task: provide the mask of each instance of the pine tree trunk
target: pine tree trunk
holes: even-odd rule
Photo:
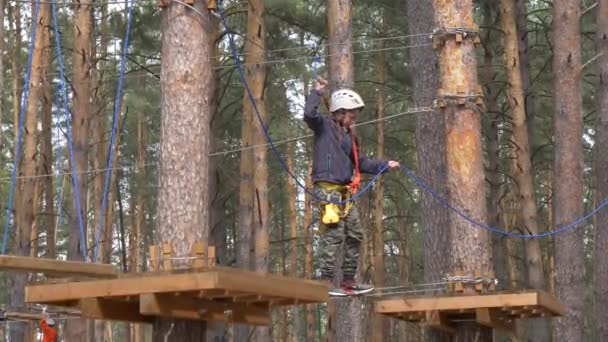
[[[216,259],[215,261],[217,265],[228,265],[227,256],[227,228],[223,221],[224,217],[224,203],[221,197],[221,179],[220,174],[222,170],[219,166],[220,161],[220,157],[216,156],[209,156],[209,245],[214,245],[216,250]],[[215,69],[220,65],[220,52],[216,43],[213,51],[212,64],[214,81],[210,90],[213,93],[212,100],[209,104],[209,110],[211,118],[210,123],[210,151],[213,152],[218,150],[222,143],[219,133],[221,129],[219,124],[220,120],[220,115],[218,108],[221,95],[221,90],[217,86],[219,83],[219,69]],[[222,322],[208,322],[207,327],[207,340],[213,342],[224,342],[228,337],[228,325]],[[219,23],[213,26],[213,41],[216,42],[219,38]]]
[[[47,77],[47,81],[44,88],[41,121],[42,121],[41,144],[40,151],[41,169],[38,173],[49,175],[39,180],[42,182],[42,189],[44,196],[44,213],[43,218],[46,241],[45,257],[55,259],[54,246],[55,242],[54,237],[54,207],[55,201],[54,194],[53,181],[54,177],[49,176],[53,174],[52,128],[53,124],[53,88]],[[51,62],[51,48],[48,43],[44,53],[43,61],[46,65],[46,70],[48,74],[48,68]]]
[[[351,0],[326,0],[326,8],[328,31],[328,71],[331,91],[344,87],[352,88],[354,85],[354,57],[352,47],[352,5]]]
[[[354,84],[354,58],[352,50],[352,5],[351,0],[326,0],[326,10],[328,30],[328,68],[330,87],[332,91],[345,87],[352,88]],[[335,315],[328,318],[328,341],[357,341],[363,338],[362,333],[361,310],[362,304],[359,298],[350,298],[337,301],[331,301],[330,306],[335,305]],[[340,281],[342,277],[341,264],[336,263],[336,280]],[[337,259],[342,261],[342,255],[338,255]]]
[[[518,37],[515,13],[515,0],[500,0],[501,27],[504,34],[503,39],[508,82],[507,95],[512,114],[512,139],[515,151],[512,168],[513,176],[517,184],[519,207],[522,227],[527,234],[539,234],[537,211],[534,188],[533,170],[530,151],[528,128],[526,121],[525,92],[520,66]],[[527,278],[528,287],[542,290],[546,287],[540,243],[539,239],[527,239],[525,243]],[[550,341],[550,329],[548,319],[533,319],[529,321],[528,338],[534,341]]]
[[[5,33],[5,29],[4,25],[0,25],[0,70],[4,70],[5,62],[4,64],[5,43],[4,45]],[[0,126],[4,123],[5,107],[5,95],[0,98]],[[0,0],[0,22],[5,24],[5,20],[6,0]],[[5,87],[5,83],[4,72],[0,72],[0,90],[2,94],[6,94]],[[3,135],[0,131],[0,150],[2,149],[3,143]],[[10,50],[9,55],[10,57]]]
[[[290,238],[290,258],[289,275],[293,277],[298,277],[298,255],[299,250],[298,246],[297,211],[298,193],[294,179],[291,177],[287,176],[287,187],[289,216]],[[291,324],[289,333],[292,337],[292,341],[297,342],[299,329],[296,329],[302,318],[300,314],[302,312],[298,306],[291,309],[291,314],[294,319],[294,324]],[[292,174],[296,174],[294,167],[294,161],[295,153],[294,144],[288,144],[287,160],[287,164]]]
[[[21,202],[15,202],[15,228],[16,232],[14,254],[24,256],[31,256],[33,240],[32,233],[35,229],[35,214],[38,210],[39,196],[36,187],[37,180],[33,177],[36,173],[37,163],[38,125],[38,113],[39,103],[43,94],[42,91],[46,81],[46,66],[43,62],[44,49],[49,46],[48,24],[50,20],[50,4],[39,4],[38,16],[34,19],[38,22],[34,40],[34,49],[32,55],[30,80],[28,98],[25,114],[25,122],[22,128],[23,138],[23,144],[22,165],[18,170],[20,178],[22,196],[18,196]],[[27,278],[27,274],[17,274],[14,278],[14,289],[11,298],[11,306],[17,308],[24,306],[24,288]],[[17,341],[28,340],[32,333],[30,329],[26,328],[22,333],[18,331],[14,337]],[[17,119],[20,113],[15,113]],[[18,119],[15,123],[18,128]]]
[[[213,25],[217,24],[211,13],[203,5],[201,1],[194,4],[197,12],[177,3],[171,3],[163,10],[161,20],[162,37],[161,46],[161,114],[159,215],[158,231],[156,238],[157,243],[170,243],[173,247],[175,256],[189,256],[193,242],[200,241],[206,246],[208,234],[209,212],[208,181],[209,127],[209,104],[211,100],[214,78],[209,59],[213,54]],[[154,332],[153,341],[205,341],[205,323],[192,321],[157,319],[154,324]]]
[[[416,119],[416,157],[418,174],[424,180],[443,197],[445,197],[446,181],[445,134],[444,116],[436,111],[427,113],[418,113]],[[448,249],[449,235],[445,228],[449,226],[449,218],[447,210],[435,203],[431,197],[423,192],[421,203],[424,263],[424,282],[438,282],[448,273],[448,258],[447,253],[436,253],[433,251]],[[419,107],[432,105],[439,85],[439,79],[438,58],[431,46],[424,46],[409,50],[411,63],[414,99],[415,105]],[[423,34],[434,31],[435,26],[435,9],[432,1],[407,1],[407,9],[409,34]],[[427,334],[430,341],[439,341],[448,336],[435,330],[430,330]],[[426,37],[419,37],[411,39],[411,44],[426,43]]]
[[[144,113],[140,110],[137,114],[137,170],[136,176],[137,192],[133,198],[134,202],[132,206],[132,223],[129,239],[129,272],[141,272],[143,267],[141,250],[142,246],[142,227],[144,223],[145,206],[144,195],[144,190],[146,186],[146,170],[145,166],[146,160],[146,147]],[[139,324],[130,324],[130,339],[134,342],[142,342],[142,326]]]
[[[451,103],[443,112],[446,130],[447,182],[448,199],[451,204],[464,211],[476,221],[486,223],[487,213],[485,202],[485,181],[484,177],[480,114],[469,106],[458,106]],[[493,272],[489,234],[475,227],[451,213],[450,218],[449,256],[452,270],[460,269],[469,275],[478,270],[484,273]],[[470,94],[479,92],[474,45],[472,38],[465,38],[461,43],[457,43],[455,37],[451,35],[439,49],[440,88],[446,93],[455,94],[461,91]],[[454,27],[474,27],[472,0],[457,0],[449,2],[435,0],[436,26],[445,28]],[[453,340],[458,341],[469,341],[473,339],[480,341],[492,341],[492,331],[474,324],[464,323],[458,324]],[[475,291],[471,287],[467,291]]]
[[[527,21],[528,23],[526,0],[515,0],[516,23],[518,36],[520,68],[524,91],[525,104],[526,108],[529,143],[532,151],[534,146],[534,119],[535,115],[534,104],[535,104],[534,97],[530,88],[529,58],[528,53],[528,36]]]
[[[69,241],[67,257],[70,260],[83,260],[83,250],[87,252],[86,239],[88,235],[87,218],[88,174],[82,172],[88,170],[89,116],[91,94],[90,89],[91,49],[92,15],[92,6],[90,2],[75,4],[74,12],[73,75],[73,104],[71,124],[75,163],[75,167],[78,173],[78,186],[83,230],[85,238],[85,246],[81,244],[78,210],[76,204],[76,188],[71,185],[70,202],[70,220]],[[66,324],[65,335],[68,341],[85,340],[87,335],[87,320],[68,320]]]
[[[383,288],[385,279],[383,224],[384,212],[383,213],[384,199],[383,182],[380,178],[376,183],[374,198],[374,208],[373,253],[372,263],[373,267],[373,283],[376,288]],[[377,83],[376,96],[376,117],[378,120],[376,130],[376,158],[381,159],[384,157],[384,124],[383,120],[385,107],[385,96],[384,92],[385,76],[385,58],[384,51],[379,51],[376,56],[376,79]],[[376,314],[372,312],[372,325],[371,329],[372,341],[377,342],[382,342],[384,338],[385,322],[382,315]],[[383,27],[382,32],[386,32],[386,20],[383,19]],[[384,45],[382,42],[377,49],[382,50]]]
[[[21,110],[21,92],[23,87],[22,70],[21,60],[22,42],[21,13],[21,3],[15,3],[14,5],[8,6],[9,24],[12,22],[13,24],[11,28],[12,34],[13,44],[10,50],[11,58],[12,84],[12,91],[14,124],[15,137],[17,137],[18,129],[18,117]],[[15,203],[20,203],[17,199]]]
[[[267,180],[268,175],[267,156],[266,138],[249,97],[245,93],[244,100],[244,112],[248,112],[253,118],[253,146],[260,146],[253,149],[253,155],[254,183],[252,195],[254,204],[252,225],[255,237],[254,250],[254,269],[259,272],[269,272],[269,229],[268,225],[269,213],[268,191]],[[264,0],[252,0],[248,2],[247,29],[247,38],[245,47],[247,70],[247,76],[258,111],[264,121],[268,122],[268,116],[265,105],[265,92],[266,68],[264,64],[265,37],[266,33],[264,19]],[[254,330],[257,341],[270,341],[270,329],[266,327],[259,327]]]
[[[554,36],[553,70],[559,71],[554,74],[554,91],[555,111],[554,115],[555,155],[554,167],[555,173],[555,183],[553,204],[554,226],[560,227],[571,222],[583,214],[583,170],[582,119],[581,72],[580,1],[554,0],[553,5],[553,32],[560,32]],[[558,339],[565,341],[584,341],[584,291],[580,291],[585,287],[584,278],[585,272],[583,250],[583,230],[579,228],[574,231],[564,234],[555,240],[556,253],[555,258],[557,275],[556,288],[558,297],[567,309],[566,316],[558,320],[556,326]]]
[[[494,65],[494,50],[496,46],[495,39],[492,28],[495,24],[496,13],[495,10],[497,4],[492,1],[485,1],[483,4],[483,25],[486,29],[482,39],[484,51],[484,64],[482,68],[483,71],[481,75],[484,86],[484,96],[487,115],[483,117],[484,133],[487,137],[486,143],[487,153],[487,163],[486,175],[489,185],[489,191],[487,211],[488,211],[488,223],[492,226],[496,227],[500,226],[499,219],[499,205],[501,185],[503,177],[499,169],[499,154],[500,150],[499,133],[499,111],[497,107],[497,99],[499,92],[494,85],[497,75]],[[504,247],[504,237],[494,233],[492,236],[492,242],[493,260],[497,278],[501,281],[506,281]]]
[[[312,224],[313,226],[312,217],[312,204],[311,196],[306,192],[304,199],[305,202],[304,207],[303,230],[305,245],[304,274],[306,279],[311,279],[313,271],[313,241]],[[313,305],[306,305],[306,342],[315,342],[315,322],[313,309]],[[306,188],[310,189],[312,185],[309,175],[306,179]],[[310,175],[312,170],[312,163],[308,163],[309,167],[306,174]],[[311,155],[309,152],[307,155]]]
[[[605,147],[608,143],[608,0],[599,0],[597,12],[596,46],[598,54],[604,54],[597,60],[598,72],[598,81],[596,87],[596,107],[595,150],[596,194],[597,202],[602,201],[608,197],[608,152]],[[595,275],[594,294],[596,306],[596,318],[597,326],[596,339],[600,341],[608,340],[608,260],[605,256],[608,246],[608,213],[602,211],[598,214],[595,234],[594,257]]]

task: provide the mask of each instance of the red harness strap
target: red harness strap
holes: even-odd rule
[[[353,132],[351,130],[351,137],[353,153],[355,167],[353,180],[349,186],[350,186],[353,196],[356,192],[357,194],[358,187],[360,183],[360,173],[359,168],[358,155],[355,136]]]

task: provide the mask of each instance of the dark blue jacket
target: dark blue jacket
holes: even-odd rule
[[[354,160],[352,152],[352,145],[350,133],[348,132],[329,116],[320,114],[319,109],[322,96],[317,91],[313,89],[310,94],[305,105],[304,114],[304,120],[307,124],[314,132],[313,160],[312,179],[313,182],[323,181],[343,185],[351,184],[354,168]],[[360,153],[359,143],[357,143],[359,162],[359,168],[361,173],[376,174],[386,166],[388,162],[384,160],[375,160],[367,158]]]

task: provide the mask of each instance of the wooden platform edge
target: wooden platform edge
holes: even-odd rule
[[[95,278],[114,278],[118,277],[118,272],[114,266],[110,264],[100,264],[71,261],[64,261],[51,259],[3,255],[0,258],[0,271],[15,272],[42,273],[53,276],[79,276]]]

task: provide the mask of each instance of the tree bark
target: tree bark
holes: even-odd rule
[[[582,143],[583,125],[581,86],[581,58],[580,13],[581,1],[555,0],[553,4],[553,32],[560,32],[554,35],[553,63],[554,77],[554,96],[555,106],[554,121],[555,159],[554,163],[555,177],[554,197],[553,204],[554,226],[560,227],[571,222],[583,214],[583,147]],[[579,228],[562,235],[555,240],[556,253],[555,258],[557,275],[556,284],[557,296],[567,309],[566,316],[557,321],[556,328],[558,339],[565,341],[584,341],[584,321],[583,317],[584,303],[584,281],[583,230]]]
[[[209,124],[209,105],[212,93],[214,77],[209,59],[213,54],[213,26],[218,24],[202,2],[195,2],[196,12],[180,4],[172,2],[162,11],[161,22],[162,35],[161,44],[161,131],[160,156],[159,224],[156,239],[158,243],[170,243],[173,247],[176,256],[189,256],[193,242],[200,241],[206,246],[208,234],[209,212],[208,184]],[[157,319],[154,324],[154,332],[153,341],[205,341],[205,323],[181,320],[167,320]]]
[[[55,201],[53,183],[53,154],[52,147],[53,141],[52,137],[53,115],[53,90],[47,75],[47,80],[44,90],[42,110],[42,132],[40,152],[40,157],[42,160],[40,173],[48,175],[41,179],[44,196],[44,229],[46,237],[45,257],[55,259],[54,218],[54,207]],[[47,65],[46,70],[48,74],[48,67],[51,62],[51,49],[48,43],[45,51],[44,62]]]
[[[267,178],[268,176],[267,155],[266,138],[248,94],[244,93],[243,112],[248,112],[247,117],[251,116],[253,123],[253,146],[260,146],[253,149],[253,163],[254,177],[253,192],[248,195],[253,196],[253,214],[252,225],[255,237],[254,250],[254,270],[265,273],[269,272],[269,231],[268,227],[269,211]],[[264,0],[252,0],[248,2],[247,27],[247,39],[245,44],[246,62],[247,67],[246,72],[258,112],[264,121],[269,121],[265,105],[265,92],[266,68],[264,62],[265,39]],[[258,341],[270,340],[270,329],[266,327],[257,327],[254,333]]]
[[[28,99],[25,111],[25,120],[22,128],[24,148],[22,158],[22,167],[18,168],[21,186],[22,196],[18,196],[20,202],[15,202],[15,233],[16,231],[14,254],[22,256],[31,256],[32,238],[32,233],[35,229],[35,214],[38,210],[39,196],[37,196],[36,181],[35,177],[37,165],[38,125],[38,113],[39,103],[46,80],[46,66],[43,62],[44,50],[49,44],[48,24],[50,20],[50,4],[40,3],[37,18],[37,27],[34,38],[34,49],[32,53],[31,69]],[[14,278],[14,290],[11,299],[11,307],[24,307],[24,288],[27,278],[27,274],[17,274]],[[31,335],[31,330],[26,328],[22,332],[18,331],[13,336],[17,341],[28,340]],[[17,111],[15,125],[19,131],[19,113]]]
[[[385,278],[383,225],[384,213],[383,209],[384,201],[384,194],[383,183],[382,178],[376,182],[374,198],[374,207],[375,211],[374,216],[373,245],[373,255],[372,259],[374,286],[378,288],[384,287]],[[376,117],[378,120],[376,128],[376,158],[381,159],[384,157],[384,124],[383,120],[385,107],[385,94],[384,90],[385,76],[385,54],[382,50],[384,45],[382,40],[376,56],[376,79],[377,83],[376,94]],[[385,322],[382,315],[372,313],[372,325],[371,329],[372,341],[377,342],[382,342],[384,338]],[[381,35],[385,33],[387,27],[385,19],[382,19],[382,30]]]
[[[445,136],[445,120],[443,114],[436,112],[418,113],[416,119],[416,157],[418,174],[434,189],[438,191],[441,196],[445,198],[446,181]],[[442,206],[437,205],[429,195],[423,192],[421,202],[421,210],[423,239],[424,267],[424,282],[438,282],[447,274],[449,265],[447,253],[436,253],[433,251],[448,249],[449,232],[444,228],[449,226],[449,214]],[[423,46],[409,51],[410,55],[413,85],[414,101],[415,105],[419,107],[432,105],[439,85],[439,71],[438,58],[431,46]],[[435,9],[432,1],[407,1],[408,26],[410,35],[432,32],[435,27]],[[447,338],[446,334],[430,329],[427,333],[429,341],[438,341]],[[412,38],[411,44],[415,44],[427,42],[424,37]]]
[[[352,5],[351,0],[326,0],[326,11],[328,30],[328,68],[330,87],[332,91],[342,88],[352,88],[354,84],[354,58],[352,48]],[[329,305],[336,307],[329,311],[334,314],[329,316],[327,333],[328,341],[357,341],[362,338],[362,329],[361,300],[357,298],[350,298],[337,301],[331,301]],[[341,281],[342,274],[340,265],[336,263],[336,281]],[[337,259],[342,260],[341,254]]]
[[[604,54],[596,61],[598,69],[598,81],[596,87],[596,105],[595,152],[596,192],[597,204],[608,197],[608,152],[604,147],[608,145],[608,0],[599,0],[597,12],[596,47],[598,54]],[[593,261],[595,268],[594,301],[596,305],[596,321],[597,327],[596,340],[608,340],[608,260],[604,257],[608,247],[608,213],[601,211],[597,215]]]
[[[534,103],[535,105],[534,95],[530,87],[530,73],[528,49],[527,11],[526,0],[515,0],[516,22],[518,37],[520,65],[519,64],[523,84],[527,123],[528,128],[529,142],[531,148],[533,151],[534,143],[534,120],[535,116]]]
[[[518,37],[515,12],[515,0],[500,0],[501,28],[504,34],[503,39],[508,84],[507,89],[507,96],[512,114],[512,137],[514,158],[512,168],[512,175],[517,183],[520,221],[524,233],[534,235],[539,233],[539,226],[534,188],[533,170],[530,151],[528,128],[526,121],[525,91],[521,73]],[[546,287],[540,243],[539,239],[525,239],[527,279],[528,286],[535,289],[545,290]],[[550,340],[550,327],[547,319],[529,319],[528,339],[541,342]]]
[[[313,226],[312,217],[312,201],[311,196],[307,193],[305,193],[304,201],[305,201],[304,207],[303,230],[305,245],[304,274],[306,279],[311,279],[313,270],[313,251],[312,224]],[[314,326],[315,322],[313,309],[313,305],[308,304],[306,307],[306,342],[315,342],[315,333]],[[312,185],[310,176],[306,176],[306,188],[311,189]],[[309,167],[306,175],[310,175],[312,170],[312,162],[308,162]],[[306,154],[310,156],[311,152]]]
[[[0,52],[2,52],[0,55],[0,70],[4,70],[5,63],[4,62],[4,58],[5,46],[4,42],[5,36],[5,29],[4,25],[0,25]],[[5,106],[5,96],[0,97],[0,125],[4,124]],[[6,0],[0,0],[0,22],[5,23]],[[2,91],[2,94],[5,94],[5,83],[4,72],[0,72],[0,91]],[[3,135],[0,131],[0,150],[2,149],[3,143]],[[9,29],[10,27],[10,21],[9,23]],[[9,55],[10,57],[10,50]]]
[[[92,18],[92,2],[76,2],[74,10],[74,32],[73,55],[73,106],[71,126],[72,132],[75,166],[78,173],[78,190],[80,198],[80,214],[76,204],[76,187],[71,187],[71,208],[68,252],[67,256],[68,260],[83,260],[83,251],[87,252],[86,239],[88,235],[87,216],[88,174],[82,172],[88,170],[89,116],[91,94],[90,88]],[[85,340],[87,333],[87,320],[69,320],[66,324],[65,336],[69,340]],[[84,247],[80,238],[79,215],[81,215],[85,243]]]
[[[290,258],[289,275],[293,277],[298,277],[298,255],[299,250],[298,246],[297,211],[298,193],[294,178],[287,176],[287,195],[289,214],[290,240]],[[294,317],[294,324],[289,325],[289,334],[292,336],[291,341],[298,342],[298,332],[302,329],[297,329],[298,325],[302,318],[300,314],[302,311],[297,307],[291,308],[291,316]],[[287,164],[292,174],[295,174],[294,163],[295,151],[294,144],[288,144],[287,160]]]
[[[444,112],[446,133],[447,179],[448,199],[452,205],[463,210],[474,220],[485,223],[487,219],[487,211],[485,203],[485,187],[480,115],[470,105],[462,106],[449,103]],[[478,270],[486,274],[492,271],[490,240],[488,233],[459,218],[454,213],[450,213],[450,225],[449,256],[452,270],[460,269],[469,275]],[[456,94],[463,91],[467,94],[479,93],[476,65],[477,66],[473,39],[467,37],[459,44],[453,35],[447,37],[439,49],[439,63],[440,87],[445,93]],[[434,0],[436,26],[443,28],[474,28],[472,0],[443,1]],[[492,330],[473,324],[465,323],[458,325],[453,339],[457,341],[469,341],[473,339],[480,341],[492,341]]]

